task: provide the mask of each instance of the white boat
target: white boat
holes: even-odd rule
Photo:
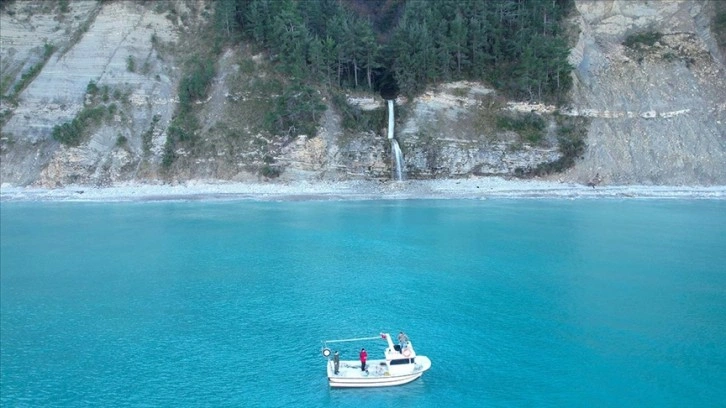
[[[327,340],[323,342],[323,356],[327,358],[327,375],[330,387],[378,387],[402,385],[418,379],[431,367],[431,361],[427,356],[417,355],[410,340],[404,346],[394,345],[390,335],[382,332],[379,336],[373,337],[333,340]],[[330,345],[335,343],[352,342],[359,342],[382,339],[387,342],[387,346],[383,351],[383,359],[371,359],[367,360],[365,372],[361,368],[358,351],[350,352],[357,356],[355,360],[339,360],[338,373],[335,372],[334,354],[331,350]]]

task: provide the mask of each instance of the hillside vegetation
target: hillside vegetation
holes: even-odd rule
[[[371,1],[307,0],[303,2],[288,0],[220,0],[217,4],[218,28],[230,38],[236,38],[236,34],[254,41],[269,53],[270,59],[279,63],[279,68],[293,79],[339,86],[350,89],[384,90],[388,87],[397,87],[402,94],[412,96],[422,91],[430,84],[467,79],[487,81],[509,96],[517,98],[562,100],[571,86],[569,74],[572,68],[567,62],[569,48],[565,40],[562,20],[575,9],[573,0],[542,1],[538,0],[441,0],[437,1],[417,0],[402,1],[386,0]]]
[[[201,123],[192,108],[194,101],[205,100],[215,73],[215,64],[223,46],[236,48],[251,45],[267,59],[273,71],[264,73],[266,87],[277,90],[264,114],[262,130],[289,140],[300,135],[314,136],[326,106],[322,99],[330,98],[344,118],[345,129],[358,131],[378,128],[379,121],[347,105],[344,92],[374,92],[394,96],[398,94],[414,97],[432,85],[459,80],[485,81],[492,84],[504,96],[530,100],[563,102],[571,86],[570,72],[573,68],[567,63],[568,48],[563,37],[562,18],[574,8],[571,1],[476,0],[462,1],[446,0],[434,2],[415,0],[404,1],[274,0],[220,0],[215,3],[214,17],[208,20],[206,30],[200,30],[200,38],[208,45],[195,47],[198,51],[187,56],[184,74],[179,85],[179,103],[172,121],[164,150],[163,167],[169,169],[179,156],[175,153],[179,148],[194,149]],[[278,175],[270,166],[273,161],[267,154],[263,174]],[[581,149],[568,150],[569,164]],[[537,142],[543,134],[540,128],[532,141]],[[560,165],[544,167],[561,170]],[[528,169],[520,169],[519,174],[529,173]],[[382,118],[385,114],[377,112],[375,117]]]
[[[554,0],[134,0],[20,1],[0,0],[0,174],[3,183],[50,186],[73,184],[104,185],[127,181],[183,183],[188,180],[298,180],[391,179],[393,166],[385,99],[395,99],[395,136],[403,154],[405,175],[410,178],[451,178],[475,176],[552,177],[584,183],[726,183],[724,47],[724,4],[706,1]]]

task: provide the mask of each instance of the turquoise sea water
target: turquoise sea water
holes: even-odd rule
[[[0,210],[0,403],[3,407],[142,406],[334,407],[631,406],[713,407],[726,405],[726,201],[692,200],[500,200],[481,201],[235,202],[63,203],[1,203]],[[384,389],[330,390],[327,385],[320,340],[368,336],[405,329],[420,354],[428,355],[434,364],[421,380],[404,386]],[[341,348],[343,358],[355,359],[358,345]],[[372,359],[385,343],[366,344]]]

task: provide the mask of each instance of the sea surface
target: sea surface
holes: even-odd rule
[[[250,201],[98,203],[6,202],[0,204],[0,402],[3,407],[223,407],[652,407],[726,407],[726,200],[637,200],[494,199],[490,200],[442,200],[257,202]],[[434,365],[421,379],[401,387],[343,390],[328,388],[321,340],[373,336],[402,330],[409,335],[419,354],[428,355]],[[343,359],[355,359],[360,346],[376,359],[385,347],[384,341],[339,347]]]

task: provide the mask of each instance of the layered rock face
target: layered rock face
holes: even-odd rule
[[[197,102],[201,133],[194,153],[180,147],[174,152],[178,160],[171,169],[161,170],[168,129],[177,104],[177,88],[181,75],[184,37],[189,35],[188,25],[210,18],[210,3],[189,0],[185,2],[72,1],[64,12],[55,1],[14,2],[0,13],[0,78],[3,82],[3,99],[0,108],[0,177],[3,184],[53,186],[72,184],[105,185],[121,181],[181,181],[191,179],[258,180],[267,177],[261,170],[271,158],[283,181],[323,179],[391,178],[393,165],[385,127],[385,102],[377,96],[349,102],[380,117],[380,128],[352,133],[341,128],[341,117],[331,105],[321,119],[318,133],[290,140],[274,135],[253,135],[265,148],[213,132],[245,106],[238,101],[245,96],[244,84],[239,82],[241,65],[258,63],[260,58],[244,47],[230,48],[221,54],[208,100]],[[575,70],[571,105],[557,109],[559,116],[589,118],[585,152],[572,169],[549,177],[584,183],[596,178],[610,184],[726,184],[726,83],[723,56],[708,30],[713,6],[706,1],[661,1],[595,0],[576,2],[577,13],[571,21],[580,31],[570,57]],[[559,158],[555,107],[507,103],[484,84],[461,82],[441,85],[412,100],[397,99],[396,137],[403,151],[407,178],[449,178],[483,175],[511,176]],[[101,104],[107,116],[78,146],[68,147],[52,139],[52,129]],[[547,125],[545,138],[533,144],[492,124],[497,115],[513,111],[535,112]],[[39,73],[13,96],[13,87],[24,82],[21,75],[42,62],[47,43],[55,47]],[[622,44],[630,35],[645,31],[660,35],[655,44],[629,47]],[[97,89],[93,98],[87,94],[91,86]]]
[[[44,44],[52,44],[55,50],[36,77],[17,96],[17,106],[12,106],[8,100],[3,100],[2,111],[12,113],[2,126],[2,182],[51,186],[73,182],[95,184],[134,178],[142,161],[141,134],[149,127],[154,115],[158,115],[162,123],[168,123],[175,105],[176,82],[173,66],[159,59],[153,43],[174,42],[176,34],[170,20],[139,3],[123,1],[115,2],[75,1],[69,3],[69,11],[59,14],[56,2],[16,2],[1,14],[2,59],[6,61],[2,74],[5,79],[15,73],[13,66],[37,60],[37,54]],[[107,104],[114,104],[117,108],[108,124],[101,127],[78,147],[65,147],[51,139],[52,127],[71,121],[89,102],[86,95],[90,83],[106,94]],[[152,150],[159,152],[165,142],[158,133],[154,138]],[[117,143],[120,137],[128,141],[121,146]]]
[[[726,79],[723,56],[709,31],[710,3],[702,1],[657,1],[597,0],[576,2],[578,13],[576,21],[581,30],[577,43],[571,54],[571,61],[575,67],[575,84],[573,92],[573,108],[592,118],[588,135],[586,152],[582,161],[566,174],[566,178],[581,181],[597,173],[608,183],[681,184],[724,184],[726,180]],[[629,47],[622,44],[629,36],[638,33],[662,34],[655,44]]]

